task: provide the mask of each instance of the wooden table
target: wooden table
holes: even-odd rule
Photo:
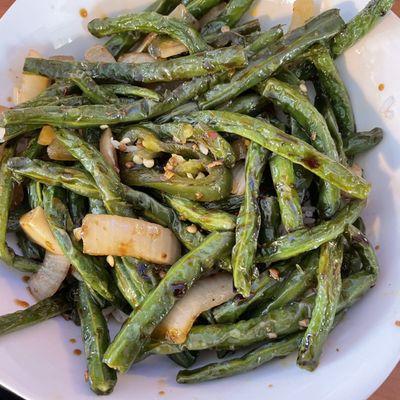
[[[399,400],[400,396],[400,362],[392,373],[378,390],[371,396],[369,400]],[[2,16],[15,0],[0,0],[0,16]],[[400,0],[396,0],[393,10],[400,18]]]

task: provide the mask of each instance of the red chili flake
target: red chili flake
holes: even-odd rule
[[[378,86],[378,90],[381,91],[382,91],[386,88],[385,87],[384,83],[380,83]]]
[[[209,138],[213,140],[217,139],[218,135],[218,133],[217,132],[212,130],[213,131],[208,131],[207,134]]]

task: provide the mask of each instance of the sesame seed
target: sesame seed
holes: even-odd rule
[[[196,177],[196,179],[201,179],[205,178],[205,174],[203,172],[199,172]]]
[[[109,128],[109,126],[107,125],[100,125],[100,129],[103,130],[105,130]]]
[[[192,233],[190,234],[195,234],[198,230],[196,225],[192,224],[193,225],[190,225],[186,228],[187,232]]]
[[[129,138],[124,138],[120,141],[122,142],[120,143],[127,144],[131,143],[131,139]]]
[[[307,87],[303,81],[299,86],[300,91],[304,93],[307,93],[308,91]]]
[[[204,197],[203,193],[198,192],[194,194],[196,195],[195,196],[197,200],[199,200],[203,198]]]
[[[114,267],[115,263],[114,257],[110,255],[108,256],[107,256],[106,260],[108,264],[112,267]]]
[[[208,155],[209,151],[209,149],[202,143],[199,144],[199,149],[202,154],[207,155]]]
[[[194,179],[194,177],[192,173],[188,173],[186,174],[188,178],[193,179]]]
[[[134,155],[133,158],[133,162],[136,164],[141,165],[143,164],[143,160],[142,157],[138,156],[139,155]]]
[[[224,33],[228,32],[230,31],[230,27],[226,25],[225,25],[221,27],[221,32]]]
[[[316,132],[312,132],[310,136],[311,140],[314,141],[316,140],[317,136]]]
[[[275,333],[271,332],[272,333],[268,333],[267,335],[269,339],[275,339],[279,336]]]
[[[153,168],[155,164],[154,159],[143,159],[143,165],[147,168]]]

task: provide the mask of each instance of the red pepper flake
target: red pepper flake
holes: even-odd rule
[[[395,325],[396,327],[400,327],[400,322],[398,319],[396,322],[395,320]]]
[[[376,251],[380,250],[380,245],[376,245],[375,248]]]
[[[215,131],[211,130],[212,131],[208,131],[207,134],[209,138],[213,140],[217,139],[218,135],[219,134]]]
[[[272,384],[268,384],[268,388],[272,388],[274,386]]]
[[[29,303],[23,300],[17,299],[14,300],[14,301],[17,306],[24,308],[28,308],[30,305]]]
[[[382,91],[386,88],[385,87],[384,83],[380,83],[378,86],[378,90],[381,91]]]
[[[165,391],[162,390],[157,393],[161,396],[164,396],[165,395]]]
[[[87,369],[84,374],[84,378],[85,382],[88,382],[89,378],[89,374]]]
[[[83,18],[87,18],[88,14],[88,12],[85,8],[81,8],[79,12],[80,16]]]
[[[79,356],[83,353],[82,352],[80,349],[75,349],[74,351],[73,349],[73,354]]]
[[[22,281],[26,283],[30,280],[30,276],[25,275],[22,277]]]

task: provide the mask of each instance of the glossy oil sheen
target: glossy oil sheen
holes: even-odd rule
[[[374,244],[379,246],[378,255],[381,266],[381,273],[377,286],[355,305],[329,338],[319,369],[312,373],[300,370],[295,364],[295,357],[276,361],[255,371],[223,380],[200,384],[180,386],[174,382],[178,368],[166,358],[152,357],[135,367],[127,374],[120,377],[116,388],[110,399],[117,400],[139,399],[192,400],[238,400],[243,398],[278,400],[362,400],[367,398],[385,379],[400,357],[400,328],[395,326],[395,321],[400,319],[400,189],[400,163],[398,155],[400,150],[400,81],[397,76],[400,60],[400,20],[391,13],[370,34],[338,60],[339,69],[349,89],[359,130],[368,130],[376,126],[384,128],[385,138],[379,146],[361,159],[361,163],[366,169],[366,176],[373,186],[369,202],[364,214],[369,237]],[[1,83],[0,104],[8,105],[6,98],[11,95],[16,76],[21,72],[24,56],[31,47],[46,55],[59,54],[82,55],[85,49],[97,41],[88,36],[85,26],[89,19],[131,10],[133,2],[139,11],[149,4],[148,0],[39,0],[18,0],[0,22],[0,79]],[[79,328],[61,318],[0,338],[0,383],[29,400],[46,400],[95,399],[84,379],[85,361],[83,356],[78,357],[72,353],[78,344],[70,344],[69,339],[75,338],[80,342]],[[2,266],[0,273],[0,314],[16,310],[15,298],[33,303],[22,279],[23,275]],[[291,0],[258,0],[250,11],[251,17],[260,16],[263,27],[270,27],[278,23],[288,23],[292,7]],[[345,19],[352,17],[356,11],[364,6],[367,1],[344,2],[333,0],[324,0],[322,10],[341,5]],[[88,12],[88,18],[82,18],[79,11],[83,6]],[[378,90],[378,86],[383,83],[384,91]]]

